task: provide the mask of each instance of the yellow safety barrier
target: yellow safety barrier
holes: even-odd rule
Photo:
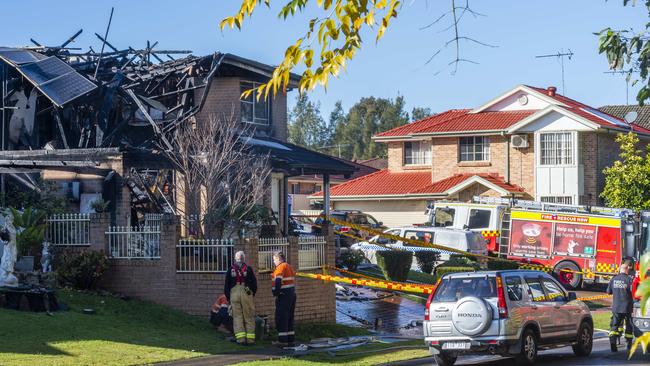
[[[415,293],[428,294],[432,293],[435,287],[434,285],[429,286],[425,285],[406,284],[360,278],[353,278],[338,276],[327,275],[299,272],[295,275],[302,277],[331,282],[344,283],[361,286],[389,290]]]
[[[523,269],[539,270],[549,273],[553,272],[553,268],[541,265],[529,264],[524,262],[502,258],[497,258],[486,255],[471,253],[454,248],[432,243],[428,243],[423,241],[407,238],[385,233],[381,231],[356,224],[329,217],[329,221],[335,224],[365,231],[372,235],[376,235],[409,244],[418,247],[427,247],[463,255],[470,257],[478,258],[486,260],[516,263]],[[590,278],[597,277],[610,278],[615,275],[595,273],[589,270],[583,271],[573,271],[566,269],[562,269],[561,272],[568,273],[580,274]],[[365,241],[366,239],[357,237],[351,234],[336,231],[336,233],[348,236]],[[399,250],[399,248],[390,247],[377,243],[372,244],[394,250]],[[325,217],[322,215],[316,215],[312,216],[306,215],[296,217]],[[313,226],[321,227],[319,224]]]

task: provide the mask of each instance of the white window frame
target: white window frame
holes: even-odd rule
[[[406,166],[415,166],[430,165],[432,162],[432,146],[430,141],[424,140],[420,140],[418,141],[407,141],[403,143],[403,164]],[[411,144],[411,150],[412,154],[410,157],[410,162],[408,161],[407,150],[407,144]],[[417,145],[417,149],[415,148]]]
[[[256,118],[256,106],[260,103],[257,99],[257,91],[256,89],[261,83],[245,80],[240,80],[240,92],[243,92],[245,90],[254,89],[249,98],[252,98],[249,100],[243,99],[240,95],[240,118],[243,123],[246,123],[263,126],[269,126],[271,122],[270,103],[270,98],[264,101],[266,112],[266,118]],[[245,119],[242,106],[244,104],[251,105],[252,111],[252,121]],[[250,84],[250,88],[246,85],[245,84]]]
[[[576,131],[550,131],[548,132],[539,132],[536,137],[538,149],[538,154],[537,162],[539,166],[547,167],[560,166],[575,166],[578,164],[577,153],[578,144],[577,133]],[[549,136],[554,135],[555,139],[548,143],[552,145],[549,149],[544,147],[542,141],[544,136]],[[555,156],[549,157],[545,160],[544,155],[545,151],[554,152]],[[568,142],[571,146],[566,146]]]
[[[490,162],[490,136],[466,136],[464,137],[458,137],[458,162]],[[469,155],[463,154],[462,148],[464,139],[471,140],[471,143],[466,144],[471,146],[472,150]],[[481,160],[476,159],[477,152],[477,145],[482,145],[482,151],[480,151],[483,156]],[[472,159],[465,159],[464,156],[468,156]],[[477,139],[481,139],[482,143],[477,142]]]

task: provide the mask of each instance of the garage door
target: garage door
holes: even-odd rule
[[[390,227],[407,226],[415,224],[421,224],[427,221],[425,213],[426,205],[426,201],[422,200],[389,200],[385,201],[333,201],[334,209],[343,210],[358,210],[370,214],[386,226]]]

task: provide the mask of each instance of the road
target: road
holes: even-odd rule
[[[609,365],[646,366],[650,364],[650,354],[643,355],[639,349],[631,360],[627,360],[627,354],[624,350],[613,354],[610,350],[608,338],[600,338],[595,340],[592,354],[586,358],[579,358],[574,355],[571,348],[567,347],[540,352],[536,366],[586,366]],[[477,356],[469,356],[464,358],[459,358],[456,365],[504,366],[511,366],[515,365],[514,360],[499,357]],[[402,362],[390,363],[390,365],[410,366],[431,365],[435,365],[434,358],[430,357],[416,360]]]

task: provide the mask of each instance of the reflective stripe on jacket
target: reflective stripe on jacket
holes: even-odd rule
[[[288,263],[284,262],[277,266],[272,275],[273,287],[273,293],[275,296],[279,295],[282,289],[287,289],[295,287],[295,272],[291,266]]]

